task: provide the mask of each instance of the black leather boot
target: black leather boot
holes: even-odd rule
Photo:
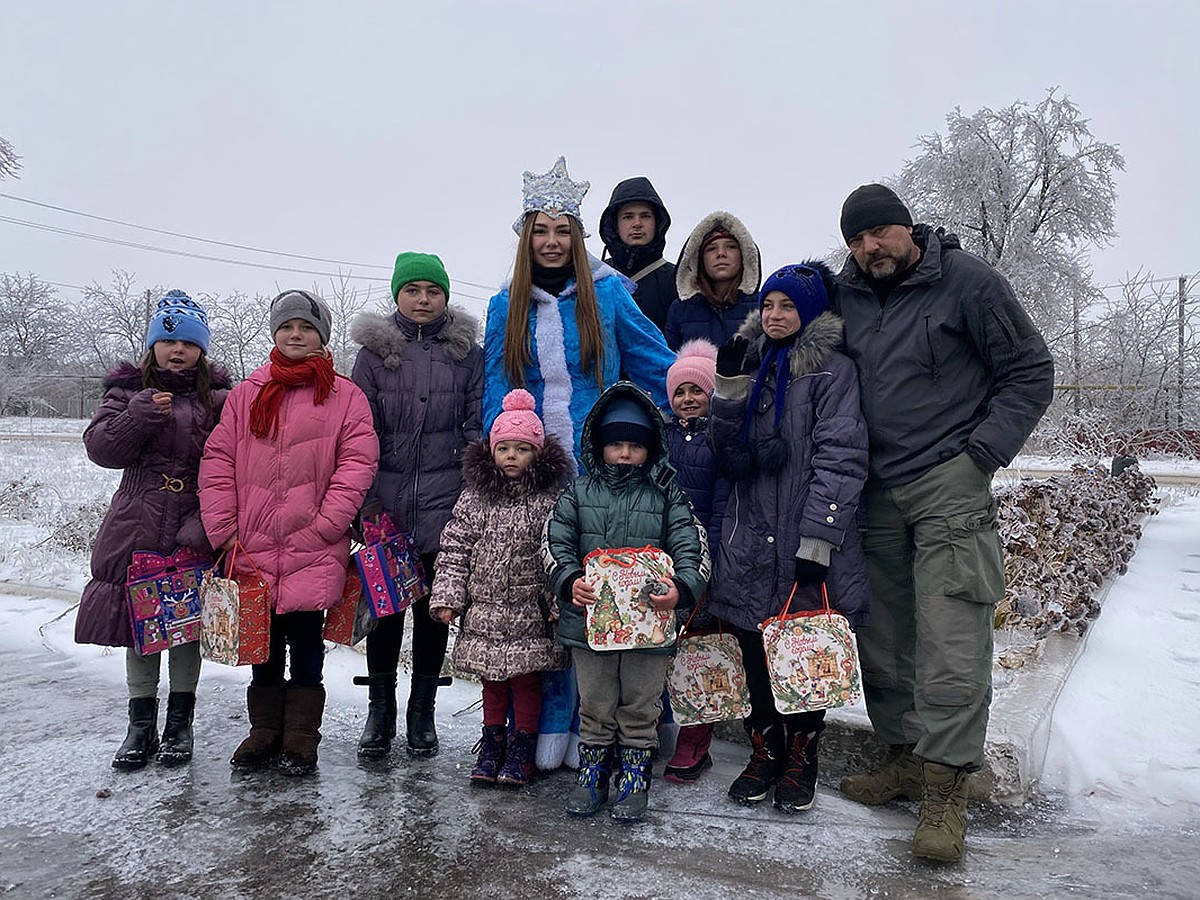
[[[439,677],[413,674],[406,713],[407,739],[407,751],[411,756],[431,757],[437,754],[439,748],[434,719],[436,692],[440,681]]]
[[[130,699],[128,712],[129,722],[127,735],[112,761],[112,767],[120,770],[131,771],[143,768],[158,749],[159,743],[157,731],[158,699],[154,697]]]
[[[193,753],[193,721],[195,702],[195,693],[171,692],[169,695],[161,744],[156,758],[157,762],[168,767],[181,765],[191,760]]]
[[[397,709],[396,690],[397,676],[393,673],[370,674],[367,679],[369,694],[368,714],[358,746],[358,756],[367,758],[382,757],[389,753],[396,730]]]

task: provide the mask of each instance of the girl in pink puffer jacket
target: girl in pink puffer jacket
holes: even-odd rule
[[[234,769],[257,770],[278,756],[278,768],[286,774],[303,775],[315,771],[325,697],[322,684],[324,611],[336,603],[342,592],[349,555],[349,528],[375,476],[379,449],[366,396],[352,381],[335,373],[327,346],[331,328],[331,313],[320,299],[305,291],[285,291],[271,302],[270,321],[275,343],[269,362],[232,390],[220,421],[206,445],[199,476],[201,515],[211,544],[229,551],[237,541],[244,550],[234,562],[239,572],[252,572],[251,559],[269,584],[272,605],[270,658],[255,667],[246,697],[251,731],[230,759]],[[284,680],[285,656],[290,649],[290,680]]]

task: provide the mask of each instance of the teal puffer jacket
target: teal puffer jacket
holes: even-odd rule
[[[570,593],[573,582],[583,574],[583,559],[592,549],[653,546],[662,548],[673,558],[674,580],[680,594],[676,620],[681,624],[708,584],[711,567],[705,531],[696,519],[666,457],[666,435],[663,421],[651,398],[630,382],[620,382],[605,391],[586,418],[581,438],[583,474],[560,497],[546,526],[543,542],[543,559],[560,611],[558,639],[567,646],[586,648],[584,611],[572,603]],[[619,396],[632,396],[645,406],[647,414],[658,430],[658,443],[643,466],[606,465],[593,433],[604,409]],[[630,652],[673,653],[671,646]]]

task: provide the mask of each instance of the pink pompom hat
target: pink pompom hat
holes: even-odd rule
[[[511,391],[502,399],[502,411],[493,422],[489,435],[490,446],[494,448],[502,441],[522,441],[530,444],[539,449],[543,447],[545,439],[543,424],[535,412],[535,399],[528,391],[519,388]]]
[[[711,395],[715,387],[717,347],[707,340],[701,339],[693,339],[684,343],[679,350],[676,362],[669,367],[666,378],[667,397],[672,398],[679,385],[689,382],[697,384],[705,393]]]

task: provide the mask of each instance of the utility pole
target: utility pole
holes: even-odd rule
[[[1178,281],[1178,318],[1177,351],[1177,429],[1182,431],[1184,422],[1184,379],[1185,315],[1187,277],[1180,274]]]

